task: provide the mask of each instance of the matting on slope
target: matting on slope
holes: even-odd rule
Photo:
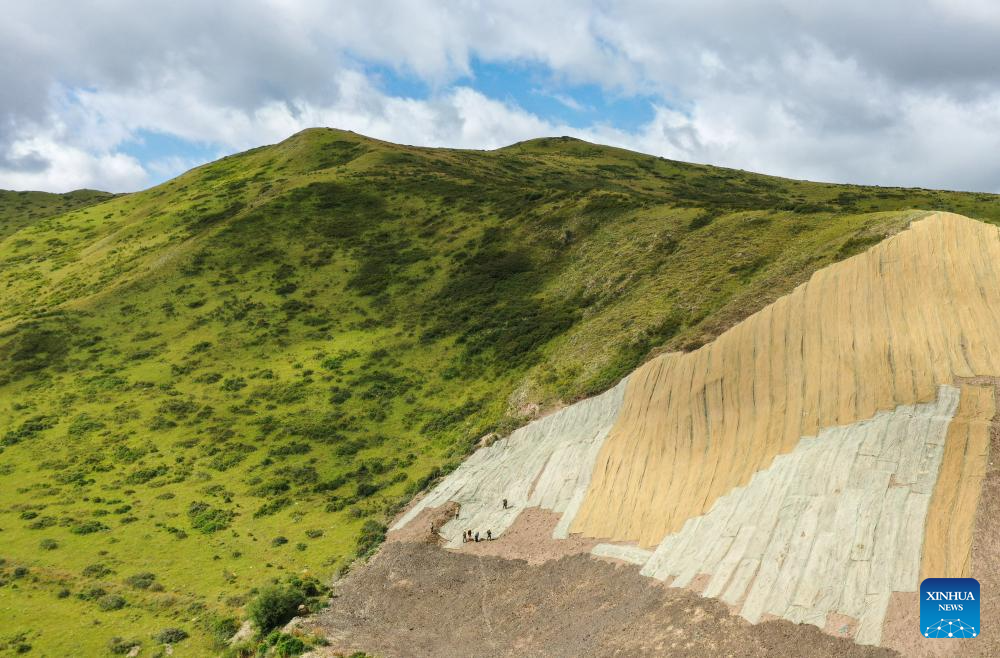
[[[557,538],[566,538],[568,527],[580,504],[590,482],[596,457],[620,409],[628,379],[623,379],[619,384],[601,395],[581,401],[516,430],[510,435],[474,453],[395,523],[393,529],[402,528],[424,510],[453,502],[460,504],[459,517],[445,524],[439,531],[449,547],[456,548],[462,546],[462,533],[469,529],[485,538],[488,529],[495,538],[501,536],[525,508],[538,507],[562,514],[552,535]],[[504,499],[508,501],[508,510],[501,507]]]
[[[926,514],[938,476],[952,417],[959,405],[960,390],[952,386],[941,386],[934,403],[901,406],[890,412],[880,412],[869,420],[823,430],[815,437],[803,437],[791,452],[776,457],[770,467],[754,474],[747,485],[718,498],[709,513],[689,519],[680,531],[666,536],[651,554],[602,544],[593,553],[644,563],[642,574],[662,580],[672,579],[673,587],[687,587],[700,574],[710,578],[702,594],[738,607],[742,617],[755,624],[769,615],[824,628],[831,613],[859,619],[855,641],[861,644],[879,644],[890,594],[918,589]],[[980,405],[976,388],[967,386],[963,408],[970,413]]]
[[[801,436],[815,435],[820,428],[850,424],[902,405],[931,402],[939,385],[952,383],[956,377],[1000,374],[1000,230],[993,226],[949,213],[936,213],[857,256],[817,271],[808,282],[692,353],[660,355],[631,374],[620,416],[598,456],[593,481],[571,531],[653,547],[666,533],[679,531],[689,519],[706,513],[723,494],[748,483],[754,473],[769,466],[776,455],[792,451]]]
[[[991,424],[996,412],[995,393],[993,387],[963,386],[960,407],[949,429],[938,482],[933,494],[927,518],[922,577],[970,577],[973,531],[983,480],[987,467]]]

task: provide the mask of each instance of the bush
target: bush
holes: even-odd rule
[[[167,466],[161,464],[155,467],[145,468],[136,470],[131,473],[124,479],[125,483],[133,485],[146,483],[155,478],[166,474],[169,470]]]
[[[141,641],[134,639],[126,639],[118,637],[113,637],[108,643],[108,649],[111,654],[118,655],[127,655],[134,647],[141,646]]]
[[[156,579],[156,575],[149,572],[143,572],[129,577],[124,581],[131,587],[138,589],[149,589],[154,583]]]
[[[246,383],[243,377],[234,377],[226,379],[221,387],[223,391],[232,392],[238,391],[246,387]]]
[[[230,617],[212,617],[204,626],[213,639],[216,645],[221,647],[227,645],[229,640],[234,636],[239,629],[240,624],[237,619]]]
[[[256,510],[254,514],[254,518],[259,518],[273,514],[291,505],[293,501],[288,497],[280,497],[265,503]]]
[[[166,628],[157,634],[154,639],[159,643],[164,644],[174,644],[181,641],[189,637],[189,634],[184,630],[177,628]]]
[[[70,528],[70,533],[81,535],[91,534],[96,532],[110,530],[109,527],[97,521],[88,521],[74,526]]]
[[[192,502],[189,507],[187,512],[192,528],[206,534],[210,534],[227,528],[235,513],[224,509],[214,508],[203,502]]]
[[[299,606],[306,602],[306,594],[301,590],[293,586],[284,585],[268,587],[260,591],[256,598],[248,605],[248,615],[252,623],[264,634],[290,621],[295,615]]]
[[[300,655],[306,651],[307,646],[300,638],[274,630],[265,640],[264,645],[272,647],[273,655],[283,658],[287,658]]]
[[[373,520],[367,520],[362,527],[357,540],[357,552],[360,557],[366,557],[374,552],[380,544],[384,541],[387,530],[386,526]]]
[[[103,611],[112,611],[121,609],[126,606],[126,601],[121,595],[107,595],[102,597],[98,601],[98,607]]]
[[[267,497],[277,496],[290,490],[290,483],[286,480],[282,479],[280,480],[271,480],[263,483],[251,489],[249,493],[254,496]]]
[[[113,573],[112,570],[103,564],[97,563],[98,564],[93,564],[86,567],[82,570],[82,575],[92,578],[103,578]]]
[[[713,222],[719,215],[717,213],[707,210],[705,210],[696,216],[689,222],[689,230],[697,230],[706,226]]]
[[[59,546],[58,542],[50,538],[45,538],[40,543],[40,547],[44,550],[56,550]]]
[[[19,424],[19,428],[8,430],[0,441],[0,446],[11,446],[25,440],[33,438],[42,432],[55,426],[58,420],[55,416],[35,416]]]

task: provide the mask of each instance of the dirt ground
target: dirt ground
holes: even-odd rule
[[[681,589],[671,589],[639,574],[638,567],[596,560],[582,554],[566,556],[539,566],[522,561],[443,550],[432,543],[394,542],[387,544],[375,559],[340,583],[330,607],[307,624],[331,641],[321,655],[330,656],[363,650],[384,657],[459,656],[465,655],[581,657],[630,656],[893,656],[895,651],[854,645],[851,641],[826,635],[813,626],[797,625],[781,620],[752,625],[730,613],[724,604]]]

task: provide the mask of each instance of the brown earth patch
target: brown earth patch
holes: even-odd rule
[[[536,566],[523,561],[442,549],[428,543],[394,542],[386,544],[365,568],[359,569],[337,584],[330,608],[305,623],[331,641],[318,655],[326,656],[363,651],[386,657],[458,656],[462,655],[583,657],[628,656],[845,656],[896,656],[888,649],[858,646],[846,639],[830,637],[811,625],[796,625],[783,620],[751,625],[729,612],[725,605],[683,589],[672,589],[641,575],[635,565],[615,565],[580,554],[567,556]]]
[[[485,529],[479,529],[481,541],[465,543],[458,551],[474,555],[499,557],[507,559],[525,560],[530,564],[540,564],[566,556],[589,552],[600,540],[585,538],[578,535],[572,535],[566,539],[553,539],[552,533],[562,515],[537,507],[523,509],[515,521],[500,537],[490,541],[485,540]]]

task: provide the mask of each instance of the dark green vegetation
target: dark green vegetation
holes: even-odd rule
[[[148,191],[61,209],[48,195],[24,206],[4,204],[0,245],[0,524],[0,606],[7,612],[0,647],[33,646],[50,654],[122,652],[178,636],[173,655],[210,655],[239,621],[263,611],[255,594],[305,571],[325,580],[378,546],[390,517],[408,498],[461,459],[486,432],[508,432],[534,408],[602,391],[658,348],[693,349],[837,259],[848,257],[903,227],[923,209],[948,209],[989,221],[1000,221],[1000,201],[991,195],[817,184],[674,162],[568,139],[540,139],[491,152],[408,148],[331,130],[307,130],[277,145],[219,160]],[[279,635],[264,635],[287,652],[297,647]]]

